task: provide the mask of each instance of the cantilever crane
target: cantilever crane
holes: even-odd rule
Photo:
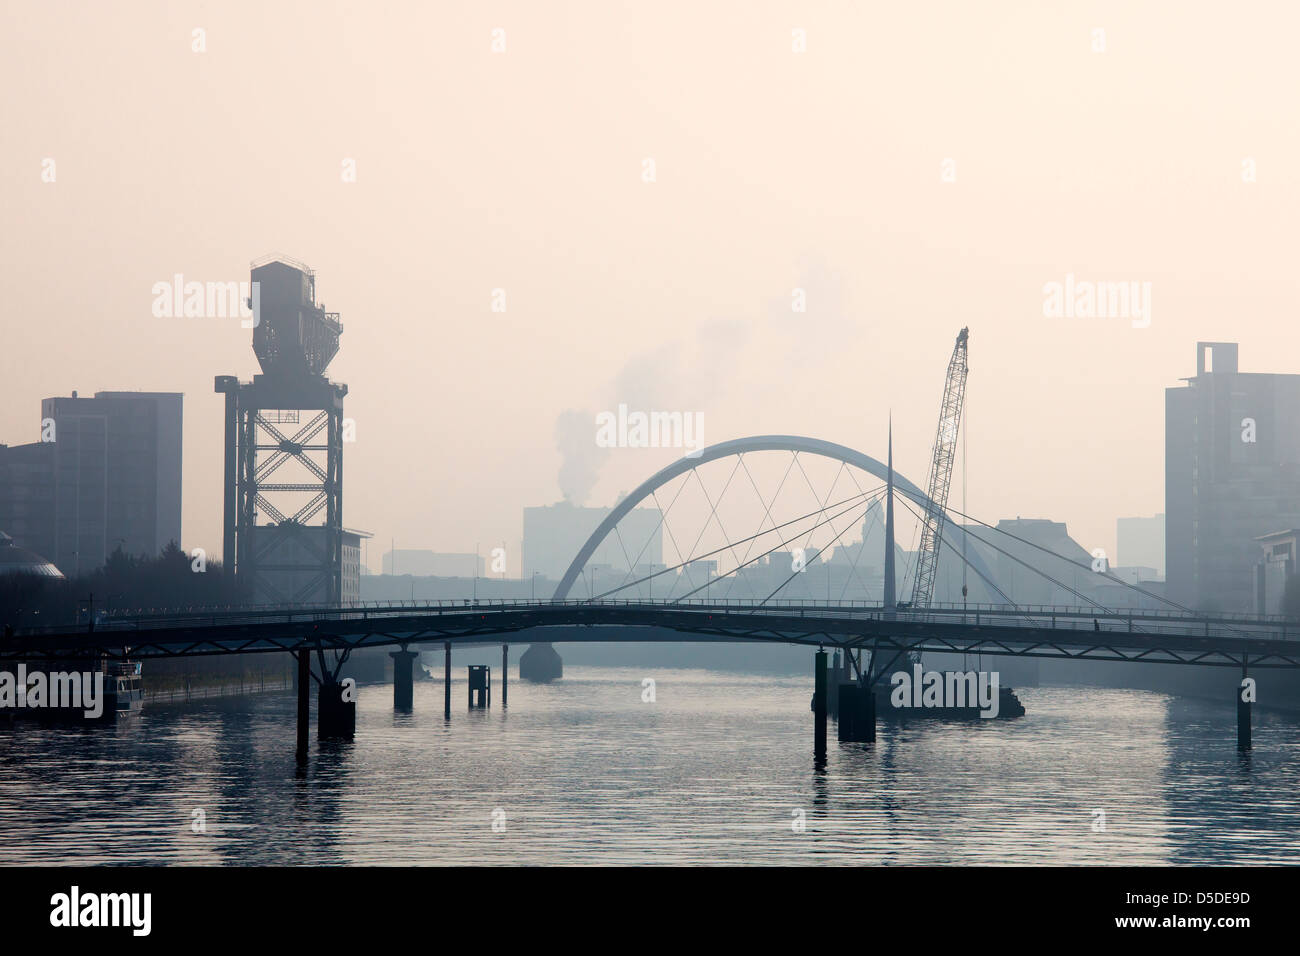
[[[927,490],[928,500],[926,504],[912,603],[913,608],[927,607],[932,599],[939,552],[962,412],[968,367],[967,358],[968,328],[963,328],[957,337],[947,372]]]

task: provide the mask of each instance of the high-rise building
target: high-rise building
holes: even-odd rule
[[[1256,604],[1255,570],[1260,554],[1259,537],[1282,529],[1300,526],[1300,434],[1292,425],[1300,416],[1300,375],[1239,372],[1237,343],[1198,342],[1196,376],[1185,379],[1186,386],[1166,389],[1166,560],[1167,596],[1176,603],[1204,611],[1253,612]]]
[[[17,446],[0,445],[0,532],[8,532],[17,547],[45,556],[54,554],[53,501],[54,447],[52,443],[36,442]]]
[[[1130,517],[1117,519],[1117,553],[1115,562],[1117,566],[1141,567],[1153,569],[1158,577],[1163,578],[1165,571],[1165,514],[1159,514],[1149,517]]]
[[[66,575],[73,576],[100,568],[117,547],[130,554],[155,556],[171,541],[181,544],[182,395],[178,393],[98,392],[91,398],[81,398],[75,394],[42,400],[41,442],[0,449],[0,526],[21,546],[47,556]]]
[[[42,403],[42,420],[54,424],[54,552],[50,560],[72,576],[99,568],[117,547],[129,554],[155,556],[171,541],[181,544],[182,429],[183,397],[180,393],[122,392],[97,392],[93,398],[46,398]]]

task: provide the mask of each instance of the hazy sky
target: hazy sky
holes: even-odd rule
[[[184,545],[220,551],[221,403],[212,376],[257,372],[248,331],[235,319],[156,319],[151,286],[180,272],[191,281],[246,280],[250,259],[278,251],[315,267],[318,295],[346,326],[330,377],[347,383],[358,439],[345,450],[345,524],[373,532],[371,567],[389,543],[457,552],[520,539],[520,508],[560,498],[556,421],[568,410],[590,415],[623,402],[704,414],[706,442],[768,432],[826,437],[882,458],[891,407],[898,469],[924,481],[946,363],[957,330],[970,326],[969,509],[987,520],[1018,515],[1063,520],[1083,546],[1114,549],[1115,517],[1163,511],[1163,389],[1194,373],[1196,340],[1239,340],[1243,371],[1300,372],[1296,224],[1300,219],[1300,60],[1294,53],[1300,10],[1294,3],[576,3],[5,2],[0,9],[0,281],[5,307],[0,442],[36,441],[41,397],[110,388],[185,392]],[[1046,318],[1043,286],[1075,279],[1151,283],[1151,325],[1136,329],[1128,318]],[[679,453],[627,448],[607,455],[588,502],[606,505]],[[807,312],[791,311],[793,288],[806,289]],[[491,312],[493,289],[505,289],[507,312]],[[806,53],[792,52],[793,30],[806,30]],[[493,28],[505,30],[506,52],[492,52]],[[343,160],[356,160],[356,182],[343,182]],[[643,182],[644,159],[654,159],[656,182]]]

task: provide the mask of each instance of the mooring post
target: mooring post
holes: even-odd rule
[[[828,677],[828,716],[838,720],[840,715],[839,686],[841,682],[841,661],[840,652],[837,650],[831,659]]]
[[[863,687],[861,691],[862,695],[862,711],[859,717],[858,728],[860,732],[859,739],[864,742],[874,742],[876,738],[876,696],[873,688]]]
[[[413,682],[414,662],[418,653],[409,651],[403,645],[400,651],[390,652],[393,663],[394,687],[394,710],[409,711],[413,708]]]
[[[818,760],[824,759],[826,754],[827,730],[827,653],[820,648],[815,656],[814,712],[815,716],[814,736],[815,756]]]
[[[508,691],[508,645],[503,643],[502,650],[501,694],[503,710],[507,705]]]
[[[1246,682],[1247,678],[1247,666],[1245,658],[1243,658],[1242,673],[1242,681],[1236,692],[1237,696],[1238,749],[1243,751],[1252,749],[1251,702],[1247,698]]]
[[[307,752],[309,734],[310,708],[309,688],[310,682],[310,651],[304,647],[296,653],[298,664],[297,735],[297,751],[300,756],[305,756]]]
[[[448,640],[444,645],[445,651],[444,681],[445,699],[445,719],[449,720],[451,716],[451,681],[452,677],[451,668],[451,645]]]
[[[839,709],[837,721],[837,738],[842,741],[855,741],[855,719],[858,711],[857,684],[841,683],[838,687],[838,692],[837,696]],[[840,680],[837,673],[834,680]]]

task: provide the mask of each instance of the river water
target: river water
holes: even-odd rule
[[[1029,714],[1013,721],[880,723],[876,744],[839,744],[832,738],[824,772],[813,768],[811,678],[646,668],[567,667],[563,681],[545,687],[510,681],[509,708],[468,713],[463,667],[453,688],[453,718],[445,723],[441,682],[417,682],[412,714],[393,714],[391,684],[362,685],[354,741],[312,744],[305,770],[295,761],[294,699],[286,694],[150,705],[135,721],[109,728],[0,726],[0,863],[48,864],[873,864],[1300,863],[1300,733],[1296,718],[1257,711],[1253,752],[1237,754],[1234,708],[1147,692],[1085,688],[1018,689]],[[654,702],[643,700],[646,677],[654,680]]]

